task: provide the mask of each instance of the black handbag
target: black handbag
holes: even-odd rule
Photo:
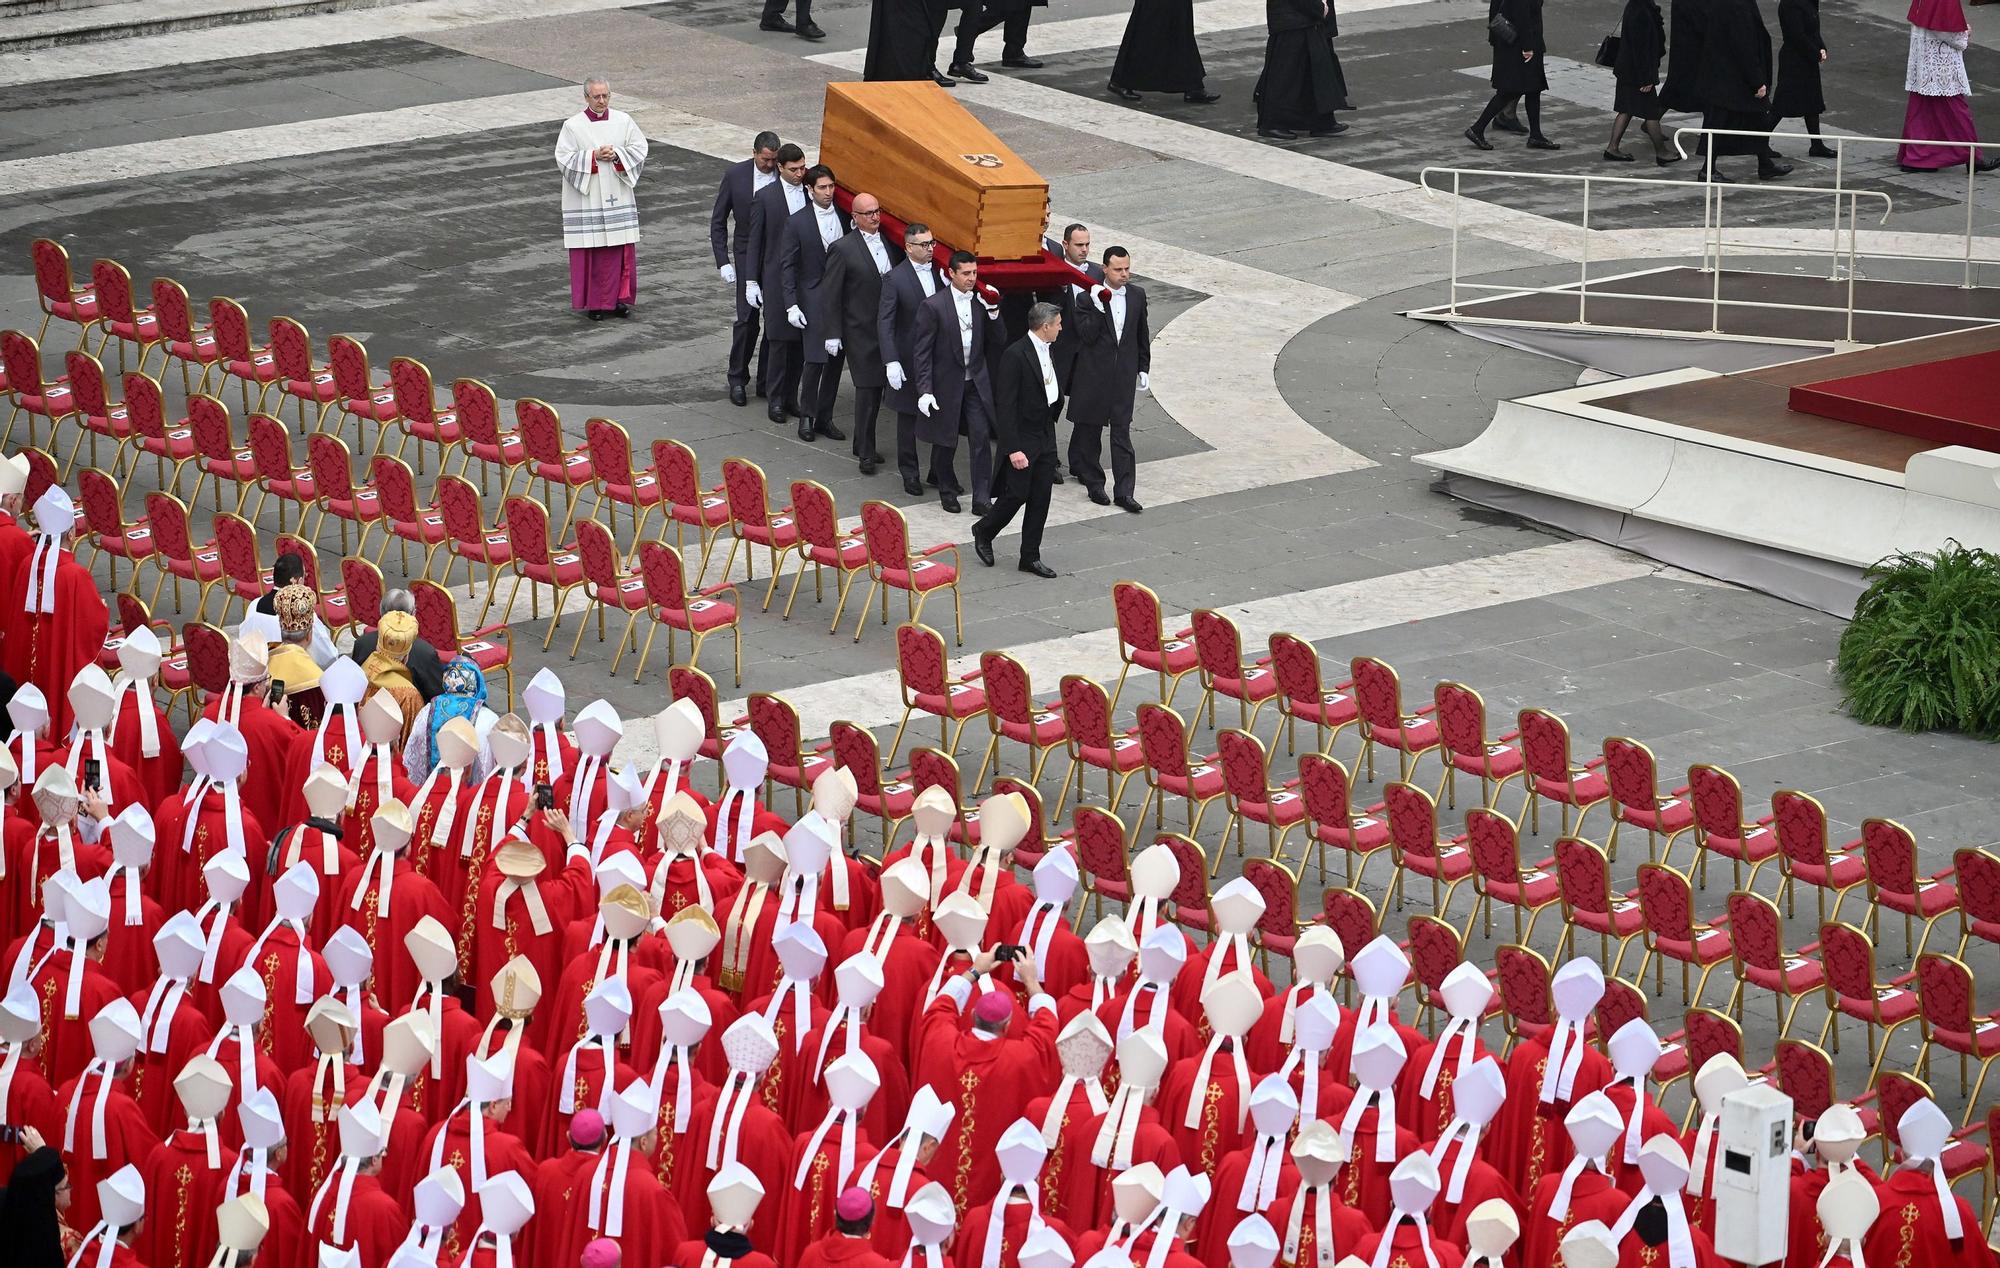
[[[1495,12],[1489,19],[1489,43],[1496,46],[1507,46],[1515,44],[1518,39],[1518,34],[1514,26],[1504,13]]]
[[[1615,67],[1621,46],[1622,38],[1619,33],[1611,33],[1604,37],[1597,52],[1595,60],[1597,65],[1608,68]]]

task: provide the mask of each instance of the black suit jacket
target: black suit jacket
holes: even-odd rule
[[[987,341],[1002,338],[1002,327],[997,312],[989,315],[975,293],[971,300],[971,346],[968,360],[960,332],[953,289],[948,284],[920,305],[912,328],[917,392],[936,396],[939,408],[928,418],[918,419],[917,440],[931,444],[955,445],[967,387],[973,389],[990,418],[995,410],[986,355]]]
[[[837,337],[838,326],[825,311],[817,293],[825,270],[828,248],[821,237],[816,211],[810,201],[805,208],[793,214],[785,228],[780,267],[781,312],[796,304],[805,313],[808,323],[803,333],[806,363],[819,364],[829,360],[823,344],[826,339]],[[834,207],[833,211],[843,237],[851,231],[851,222],[847,214]]]
[[[437,650],[421,637],[414,640],[406,663],[413,683],[422,697],[427,702],[442,693],[443,664]],[[357,663],[362,663],[375,651],[378,640],[377,631],[371,629],[356,636],[351,654]]]
[[[1073,368],[1082,337],[1077,317],[1081,308],[1089,306],[1090,302],[1086,294],[1073,285],[1062,285],[1041,297],[1048,302],[1056,303],[1062,313],[1063,325],[1052,350],[1059,371],[1067,378]],[[1094,262],[1086,261],[1081,267],[1082,272],[1101,283],[1102,268]]]
[[[784,305],[779,302],[782,284],[781,273],[784,235],[791,213],[785,194],[785,182],[781,177],[757,192],[751,201],[750,227],[745,253],[746,280],[757,280],[763,293],[763,313],[766,339],[782,342],[800,342],[801,334],[786,321]]]
[[[1150,339],[1145,291],[1130,283],[1125,287],[1126,313],[1121,336],[1115,332],[1110,311],[1099,311],[1094,300],[1078,301],[1079,340],[1071,373],[1075,387],[1069,411],[1071,421],[1093,426],[1130,424],[1133,412],[1137,375],[1150,369]]]
[[[828,253],[820,288],[820,304],[833,328],[826,337],[841,339],[851,379],[856,388],[881,388],[886,385],[885,366],[881,348],[879,320],[885,274],[880,273],[861,233],[848,233]],[[880,245],[893,270],[898,254],[885,240]]]
[[[1000,356],[994,386],[996,406],[993,418],[994,446],[997,453],[996,465],[1014,452],[1024,453],[1031,463],[1042,454],[1056,453],[1055,416],[1066,384],[1064,371],[1056,365],[1057,404],[1048,403],[1045,383],[1032,332],[1009,346]]]
[[[744,284],[749,278],[745,257],[750,236],[750,219],[755,177],[754,162],[747,159],[726,168],[710,214],[710,242],[717,269],[733,263],[737,276],[736,289],[739,320],[746,319],[751,311],[744,296]]]
[[[883,279],[877,318],[878,345],[883,363],[899,362],[905,377],[905,385],[900,389],[890,387],[885,390],[885,404],[898,413],[917,413],[916,366],[913,327],[918,308],[926,297],[916,269],[906,257]],[[934,266],[929,268],[934,291],[943,289],[948,285]]]

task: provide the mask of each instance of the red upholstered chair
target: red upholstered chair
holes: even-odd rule
[[[882,595],[882,618],[886,624],[889,590],[903,590],[909,603],[909,621],[920,622],[927,597],[946,588],[953,596],[955,645],[963,646],[962,598],[960,588],[962,566],[958,547],[952,543],[939,543],[912,554],[907,521],[901,510],[888,502],[865,501],[861,509],[862,533],[868,548],[869,591],[860,608],[854,641],[859,642],[871,604],[878,588]],[[942,557],[949,554],[949,564]]]
[[[576,521],[576,549],[581,561],[584,578],[583,592],[589,605],[573,639],[570,657],[574,661],[588,623],[589,608],[596,610],[599,643],[604,642],[606,609],[624,613],[626,617],[610,672],[616,674],[624,652],[634,644],[632,631],[639,614],[650,607],[650,599],[639,569],[627,570],[623,565],[610,529],[593,519],[586,518]]]
[[[782,696],[765,692],[752,692],[745,702],[749,728],[765,746],[769,758],[766,779],[770,785],[790,787],[794,793],[795,816],[805,812],[804,794],[823,771],[833,763],[824,755],[829,746],[823,746],[810,753],[806,751],[800,718],[795,707]]]
[[[725,580],[730,574],[738,547],[745,547],[746,580],[754,581],[754,561],[758,546],[768,551],[771,573],[763,608],[767,612],[782,568],[781,556],[795,548],[799,534],[789,504],[774,514],[768,504],[768,482],[762,468],[746,459],[728,458],[723,461],[724,485],[730,516],[729,526],[735,539],[722,569]]]
[[[1515,822],[1500,812],[1481,807],[1469,810],[1466,819],[1466,845],[1473,867],[1471,879],[1477,899],[1475,906],[1485,912],[1484,936],[1492,938],[1492,908],[1496,901],[1513,909],[1515,942],[1530,942],[1534,928],[1543,910],[1561,905],[1560,881],[1553,872],[1556,860],[1552,855],[1531,866],[1523,865]],[[1522,916],[1528,914],[1524,932]]]
[[[90,467],[104,471],[98,453],[98,439],[103,436],[116,444],[110,470],[115,476],[124,466],[126,447],[136,436],[126,404],[110,400],[103,367],[95,357],[79,349],[65,353],[66,380],[71,390],[74,409],[72,416],[78,426],[78,433],[64,466],[65,472],[74,471],[78,454],[87,436],[90,444]]]
[[[723,747],[748,720],[739,719],[727,727],[721,725],[719,715],[719,694],[712,679],[693,665],[671,665],[668,671],[669,698],[673,701],[688,700],[696,706],[704,721],[704,737],[698,748],[697,756],[716,763],[716,777],[718,793],[726,786],[724,773],[720,768],[720,757]]]
[[[1323,890],[1320,911],[1313,922],[1325,925],[1333,931],[1340,941],[1344,955],[1341,975],[1347,979],[1347,1002],[1352,1005],[1352,974],[1347,965],[1355,954],[1381,933],[1377,908],[1357,890],[1343,887],[1328,887]],[[1246,860],[1245,869],[1258,860]]]
[[[89,332],[97,323],[98,309],[94,285],[75,285],[69,254],[59,243],[47,238],[37,238],[31,244],[31,259],[35,276],[37,304],[43,314],[43,320],[36,336],[37,342],[46,336],[51,319],[57,318],[76,325],[78,334],[77,347],[82,348]]]
[[[357,630],[372,629],[380,624],[386,588],[379,567],[362,557],[355,555],[340,559],[339,570],[342,581],[341,589],[347,597],[351,626]]]
[[[831,491],[816,481],[802,479],[791,482],[791,500],[798,531],[796,546],[800,560],[783,614],[788,620],[807,569],[811,568],[815,583],[815,602],[823,602],[823,579],[826,568],[835,570],[838,603],[828,633],[837,632],[854,579],[868,570],[868,548],[858,525],[843,530]],[[662,487],[655,478],[654,489]]]
[[[633,514],[635,539],[644,532],[647,517],[666,500],[656,473],[649,469],[634,469],[630,436],[623,426],[609,419],[591,418],[585,422],[585,448],[596,480],[597,494],[591,513],[594,517],[607,500],[614,506],[610,524],[615,536],[615,508],[623,505]]]
[[[92,567],[98,554],[110,555],[110,586],[117,589],[117,560],[125,559],[133,565],[133,581],[136,585],[138,564],[152,556],[156,549],[148,522],[143,517],[131,522],[124,521],[121,491],[117,481],[93,465],[77,472],[81,538],[93,545]]]
[[[480,494],[486,494],[489,470],[498,467],[502,475],[500,495],[503,500],[511,494],[514,477],[527,463],[526,447],[516,429],[502,429],[500,405],[494,390],[482,380],[462,377],[454,381],[452,391],[453,408],[461,434],[459,477],[463,477],[473,459],[482,462]]]
[[[1559,805],[1561,835],[1581,834],[1591,808],[1608,800],[1608,786],[1602,757],[1579,764],[1573,760],[1570,736],[1566,723],[1556,714],[1532,706],[1518,711],[1517,724],[1525,770],[1526,805],[1531,831],[1539,834],[1539,809],[1544,799]],[[1572,809],[1579,811],[1573,827],[1569,816]]]
[[[1898,1129],[1902,1115],[1918,1100],[1937,1100],[1929,1084],[1914,1075],[1895,1071],[1884,1071],[1875,1079],[1873,1088],[1880,1114],[1883,1168],[1886,1172],[1892,1160],[1902,1162],[1901,1144]],[[1947,1185],[1977,1173],[1990,1165],[1990,1152],[1971,1139],[1973,1133],[1961,1130],[1944,1149],[1941,1161]]]
[[[1521,944],[1503,944],[1493,949],[1494,977],[1498,1006],[1508,1038],[1508,1048],[1520,1040],[1540,1037],[1550,1031],[1558,1019],[1553,999],[1552,970],[1547,960],[1532,948]]]
[[[1295,780],[1276,786],[1271,780],[1267,756],[1260,740],[1245,729],[1225,728],[1217,733],[1217,754],[1223,778],[1224,802],[1227,813],[1223,833],[1225,842],[1234,828],[1237,856],[1242,858],[1245,852],[1244,823],[1259,823],[1266,827],[1268,858],[1280,858],[1286,836],[1306,821],[1306,810]],[[1224,851],[1219,847],[1212,867],[1218,871]]]
[[[897,626],[896,636],[898,680],[904,709],[888,755],[892,763],[912,713],[920,711],[939,719],[941,748],[948,753],[955,753],[967,722],[985,712],[986,701],[977,670],[956,678],[950,677],[947,653],[940,634],[914,621]]]
[[[1911,985],[1917,979],[1914,971],[1884,983],[1877,978],[1873,940],[1850,924],[1834,921],[1821,927],[1819,940],[1821,961],[1825,974],[1827,1016],[1817,1040],[1823,1044],[1830,1040],[1833,1052],[1840,1052],[1838,1021],[1842,1016],[1864,1023],[1871,1064],[1870,1082],[1888,1050],[1888,1038],[1898,1027],[1918,1021],[1919,1004]],[[1878,1030],[1880,1034],[1880,1055],[1877,1051]]]
[[[1005,652],[987,651],[980,658],[981,683],[986,694],[990,739],[973,782],[973,788],[982,787],[989,764],[997,773],[1002,767],[996,763],[1002,739],[1022,745],[1028,749],[1028,781],[1037,782],[1050,755],[1064,746],[1067,730],[1059,702],[1044,706],[1036,701],[1028,670]]]
[[[2000,943],[2000,858],[1985,850],[1973,847],[1963,847],[1955,852],[1953,866],[1960,903],[1961,940],[1957,954],[1962,957],[1974,936],[1991,943]]]
[[[1122,669],[1111,699],[1114,711],[1127,676],[1134,667],[1158,675],[1160,703],[1171,704],[1180,681],[1199,667],[1191,626],[1178,631],[1170,638],[1165,634],[1162,608],[1156,592],[1136,581],[1114,582],[1112,592]]]
[[[882,848],[886,851],[896,829],[909,815],[916,791],[907,775],[891,775],[885,780],[878,744],[872,732],[850,721],[836,720],[829,726],[829,742],[836,764],[854,776],[857,789],[856,815],[872,815],[880,820]]]
[[[277,371],[275,382],[281,397],[271,413],[275,417],[281,415],[284,399],[295,402],[301,430],[313,430],[323,423],[326,414],[340,399],[340,392],[330,365],[318,363],[312,353],[310,335],[302,324],[290,317],[273,317],[269,324],[269,346]],[[309,404],[314,410],[313,420],[308,424],[306,414]]]
[[[1113,727],[1110,700],[1096,680],[1080,675],[1065,675],[1059,682],[1059,697],[1065,724],[1064,742],[1070,761],[1057,805],[1058,816],[1072,791],[1079,801],[1083,800],[1087,767],[1104,772],[1106,802],[1115,809],[1121,806],[1128,778],[1144,765],[1144,751],[1135,729],[1119,733]],[[1144,821],[1135,818],[1135,830]]]
[[[1731,1056],[1754,1077],[1764,1072],[1747,1060],[1741,1026],[1723,1012],[1703,1007],[1692,1007],[1683,1016],[1683,1032],[1688,1062],[1687,1073],[1697,1074],[1706,1062],[1719,1055]],[[1689,1126],[1698,1109],[1698,1103],[1691,1095],[1682,1126]]]
[[[683,547],[685,528],[695,527],[701,549],[701,564],[697,574],[697,584],[703,579],[714,541],[731,522],[731,511],[723,483],[706,489],[702,486],[696,456],[688,446],[678,440],[662,439],[653,442],[651,449],[654,474],[662,489],[666,508],[675,528],[676,547]]]
[[[228,625],[229,606],[232,599],[241,603],[246,617],[257,599],[272,588],[272,572],[262,564],[258,535],[254,527],[240,516],[224,512],[214,516],[213,526],[215,547],[222,567],[221,590],[222,600],[217,619],[218,624]]]
[[[1268,974],[1271,955],[1292,959],[1302,925],[1298,918],[1298,877],[1278,859],[1246,859],[1242,869],[1242,877],[1258,890],[1265,903],[1265,912],[1251,932],[1251,939],[1259,954],[1260,964]]]
[[[221,356],[218,365],[224,377],[238,381],[241,390],[244,412],[263,411],[271,388],[282,376],[275,354],[269,347],[257,348],[251,344],[249,316],[238,302],[226,297],[213,297],[210,302],[210,328],[214,333]],[[258,387],[258,397],[253,407],[250,397],[251,385]]]
[[[183,626],[181,652],[185,659],[190,686],[189,704],[192,714],[198,716],[207,699],[213,698],[226,689],[230,681],[228,636],[214,625],[199,621],[190,621]]]
[[[148,600],[148,607],[157,606],[162,585],[168,577],[172,577],[176,613],[182,611],[180,588],[182,580],[194,582],[198,588],[197,622],[202,619],[209,589],[223,578],[222,564],[213,539],[197,545],[192,538],[186,507],[170,493],[152,492],[145,496],[146,519],[152,531],[156,550],[149,558],[158,571],[154,589]]]
[[[1413,873],[1431,880],[1431,911],[1441,916],[1446,914],[1458,886],[1470,879],[1474,867],[1463,835],[1446,840],[1441,836],[1435,804],[1429,793],[1416,785],[1398,781],[1384,786],[1384,805],[1389,828],[1392,856],[1397,871],[1391,887],[1399,910],[1403,905],[1408,875]]]
[[[1864,819],[1860,838],[1867,869],[1870,902],[1869,931],[1873,938],[1880,939],[1880,920],[1883,909],[1904,915],[1906,948],[1913,956],[1922,952],[1935,922],[1960,906],[1952,868],[1948,867],[1928,876],[1919,875],[1917,845],[1911,832],[1898,822],[1884,818]],[[1924,933],[1912,948],[1910,941],[1916,919],[1924,921]]]
[[[318,492],[309,466],[293,466],[289,434],[284,425],[273,416],[259,413],[250,415],[247,425],[249,446],[256,469],[260,496],[252,515],[253,520],[260,517],[266,498],[278,498],[278,527],[281,532],[286,528],[285,504],[290,503],[299,506],[301,529],[307,509],[317,504]]]
[[[1711,764],[1695,764],[1689,768],[1690,797],[1695,813],[1695,835],[1698,852],[1698,882],[1705,886],[1708,854],[1717,854],[1730,860],[1733,868],[1735,889],[1754,887],[1758,868],[1779,856],[1778,840],[1769,815],[1754,821],[1747,819],[1740,786],[1732,774]],[[1749,883],[1743,881],[1743,864],[1750,864]]]
[[[185,422],[169,424],[165,411],[164,394],[157,380],[136,370],[123,376],[123,398],[139,449],[156,457],[156,480],[166,492],[176,492],[182,469],[198,456],[191,428]],[[173,465],[172,476],[168,478],[166,466],[170,461]],[[4,349],[4,334],[0,334],[0,349]]]
[[[1190,754],[1190,739],[1184,719],[1169,706],[1148,700],[1138,705],[1136,723],[1142,761],[1141,769],[1148,789],[1135,820],[1141,824],[1149,802],[1154,812],[1156,829],[1163,826],[1165,799],[1179,797],[1184,805],[1187,835],[1196,836],[1208,805],[1224,795],[1224,779],[1217,754],[1197,757]]]
[[[1866,862],[1847,845],[1837,852],[1830,849],[1826,813],[1822,804],[1808,793],[1783,789],[1772,793],[1772,821],[1779,848],[1778,862],[1783,878],[1781,887],[1788,917],[1795,913],[1795,884],[1811,885],[1817,896],[1820,926],[1837,917],[1847,892],[1866,883]],[[1830,918],[1825,906],[1828,890],[1837,895]]]
[[[1325,883],[1325,852],[1328,845],[1341,850],[1346,857],[1346,884],[1358,887],[1370,857],[1384,852],[1391,843],[1383,805],[1378,802],[1357,812],[1352,805],[1352,786],[1348,770],[1337,760],[1319,751],[1302,754],[1298,761],[1298,788],[1305,807],[1307,828],[1314,841],[1318,857],[1321,883]]]
[[[1657,762],[1651,750],[1640,741],[1623,737],[1608,737],[1603,743],[1602,765],[1607,781],[1614,820],[1608,850],[1615,859],[1617,837],[1622,826],[1632,826],[1648,832],[1648,858],[1666,861],[1664,854],[1656,854],[1656,840],[1664,834],[1668,850],[1678,835],[1694,827],[1694,813],[1685,784],[1663,793],[1659,790]]]
[[[1174,854],[1180,870],[1178,883],[1169,896],[1173,909],[1172,921],[1187,929],[1203,935],[1214,932],[1207,857],[1200,843],[1182,834],[1165,832],[1156,835],[1155,842],[1168,848]]]
[[[121,374],[126,368],[125,353],[128,346],[135,347],[139,355],[135,368],[144,371],[151,349],[162,344],[164,337],[152,308],[137,308],[136,289],[128,270],[114,259],[97,259],[92,266],[92,280],[97,299],[98,317],[96,325],[102,336],[96,352],[101,358],[106,345],[114,338],[120,343],[119,363]]]
[[[1811,957],[1819,950],[1816,942],[1792,951],[1786,947],[1783,920],[1774,901],[1750,891],[1735,891],[1726,902],[1737,981],[1731,993],[1728,1010],[1740,1023],[1743,1019],[1743,994],[1745,983],[1773,994],[1782,1037],[1788,1033],[1799,1002],[1810,993],[1822,993],[1825,976],[1822,966]]]
[[[257,469],[253,452],[247,444],[237,444],[228,407],[214,397],[198,394],[188,399],[188,423],[196,449],[197,480],[189,498],[190,508],[197,502],[202,482],[211,478],[215,481],[215,502],[218,513],[224,509],[223,492],[225,485],[233,484],[238,490],[233,512],[241,514],[248,493],[257,480]]]
[[[427,365],[413,358],[397,356],[390,363],[390,383],[398,411],[401,433],[395,454],[400,460],[408,442],[414,438],[419,444],[415,469],[419,475],[425,472],[425,449],[435,446],[439,452],[438,471],[443,473],[451,450],[462,443],[464,434],[451,398],[438,401],[433,375]]]
[[[1296,725],[1302,720],[1315,727],[1316,750],[1325,753],[1347,727],[1359,725],[1359,712],[1350,681],[1343,681],[1328,689],[1323,682],[1318,654],[1309,642],[1287,632],[1274,632],[1269,639],[1269,661],[1279,687],[1276,703],[1285,722],[1288,752],[1296,752]]]
[[[964,843],[968,848],[976,847],[980,837],[978,816],[968,808],[959,768],[954,758],[937,749],[919,745],[908,753],[910,782],[919,790],[935,786],[949,795],[954,809],[954,817],[947,834],[948,840]]]
[[[726,627],[732,636],[735,686],[742,686],[741,619],[743,604],[735,584],[723,580],[692,593],[688,590],[679,550],[660,541],[649,540],[639,543],[640,572],[655,623],[646,640],[634,680],[642,676],[654,639],[662,625],[669,633],[668,657],[672,665],[676,632],[688,633],[692,642],[689,666],[697,664],[701,647],[709,635]]]
[[[1803,1119],[1816,1119],[1835,1103],[1853,1104],[1867,1134],[1873,1135],[1881,1128],[1876,1110],[1839,1095],[1832,1057],[1818,1045],[1803,1039],[1780,1037],[1773,1044],[1773,1079],[1778,1089],[1793,1098],[1795,1115]]]
[[[468,481],[459,476],[439,476],[434,489],[436,510],[444,525],[447,547],[447,563],[439,580],[447,585],[454,567],[459,560],[465,561],[468,583],[472,580],[474,567],[484,567],[485,573],[481,587],[485,595],[479,619],[483,623],[492,604],[500,571],[512,565],[512,547],[504,520],[490,526],[484,522],[481,498]]]
[[[188,687],[184,659],[180,665],[177,676],[171,680],[167,670],[167,660],[180,652],[178,632],[166,620],[153,618],[143,601],[129,591],[120,591],[115,596],[117,618],[114,631],[122,636],[133,632],[142,626],[152,629],[161,644],[163,658],[161,670],[155,680],[168,697],[167,708],[171,708],[177,697],[185,693]],[[107,666],[107,672],[116,673],[116,666]]]
[[[1278,695],[1278,680],[1269,665],[1269,656],[1247,664],[1244,660],[1241,633],[1232,619],[1212,609],[1199,609],[1191,614],[1199,678],[1203,689],[1202,704],[1197,706],[1197,716],[1205,704],[1210,727],[1215,725],[1214,699],[1219,696],[1235,699],[1239,705],[1239,726],[1248,730],[1263,705]]]
[[[1375,657],[1354,657],[1350,666],[1360,718],[1368,782],[1375,781],[1374,752],[1378,742],[1399,752],[1399,779],[1407,780],[1416,759],[1439,745],[1438,725],[1431,718],[1435,705],[1424,705],[1413,714],[1403,713],[1399,680],[1393,668]]]
[[[1566,926],[1556,952],[1559,959],[1574,953],[1574,938],[1579,929],[1600,934],[1600,960],[1609,976],[1615,976],[1630,941],[1641,934],[1645,918],[1634,890],[1619,896],[1613,892],[1610,865],[1603,851],[1591,841],[1576,837],[1559,837],[1553,849]],[[1619,945],[1615,958],[1610,952],[1610,942],[1615,937]]]
[[[50,487],[60,481],[57,463],[51,454],[44,450],[36,448],[22,448],[17,452],[27,462],[29,469],[22,496],[23,504],[31,508]]]
[[[445,664],[459,657],[469,659],[490,679],[496,670],[504,676],[506,708],[511,711],[513,698],[511,629],[502,623],[463,633],[459,629],[456,601],[444,586],[420,576],[409,581],[420,638],[432,644]]]
[[[1420,1010],[1418,1021],[1434,1036],[1437,1011],[1444,1007],[1440,994],[1445,978],[1465,961],[1464,941],[1458,929],[1448,921],[1425,913],[1410,915],[1407,924],[1407,945],[1411,968],[1411,976]],[[1497,999],[1487,1009],[1488,1016],[1501,1011]]]
[[[1067,840],[1051,844],[1048,838],[1044,807],[1039,791],[1034,784],[1012,776],[996,775],[991,784],[991,795],[1019,794],[1028,808],[1029,828],[1013,851],[1015,866],[1032,872],[1051,848],[1071,849]]]
[[[374,450],[379,450],[387,430],[401,419],[393,388],[387,381],[374,380],[366,348],[351,336],[335,335],[328,338],[329,368],[337,394],[335,401],[341,421],[351,417],[355,422],[357,444],[367,441],[365,424],[374,423],[376,431]]]
[[[539,603],[541,587],[554,589],[552,617],[542,648],[546,651],[560,622],[569,593],[585,583],[583,564],[573,543],[552,544],[548,509],[538,500],[517,494],[503,502],[503,518],[508,533],[514,582],[502,620],[509,623],[518,592],[524,580],[535,583],[531,593],[531,619],[540,619]]]
[[[1487,735],[1486,708],[1483,698],[1475,689],[1458,682],[1440,681],[1434,689],[1435,719],[1438,725],[1439,754],[1444,766],[1439,795],[1445,796],[1449,807],[1455,808],[1456,774],[1476,775],[1481,781],[1481,805],[1490,806],[1507,781],[1524,775],[1524,755],[1514,742],[1519,736],[1518,730],[1506,732],[1491,740]]]
[[[1671,958],[1683,965],[1683,1003],[1698,1002],[1712,969],[1734,957],[1726,916],[1709,923],[1696,921],[1692,887],[1686,876],[1665,864],[1640,864],[1638,875],[1638,895],[1644,917],[1643,940],[1645,952],[1636,976],[1642,980],[1648,961],[1655,966],[1655,991],[1664,990],[1664,963]],[[1690,972],[1695,966],[1701,969],[1700,984],[1690,992]]]
[[[539,477],[543,482],[544,501],[551,500],[554,486],[564,487],[567,499],[567,510],[561,531],[566,533],[575,516],[580,489],[595,485],[596,475],[587,446],[567,447],[560,418],[552,406],[536,398],[523,398],[516,401],[517,433],[524,447],[527,472],[531,479]]]
[[[1980,1093],[1990,1066],[2000,1058],[2000,1011],[1978,1012],[1975,980],[1970,968],[1957,957],[1929,951],[1919,956],[1915,965],[1921,1037],[1917,1069],[1929,1078],[1931,1051],[1939,1049],[1958,1055],[1961,1095],[1965,1095],[1968,1061],[1978,1061],[1979,1072],[1971,1087],[1964,1122],[1970,1122],[1975,1107],[1981,1106]]]
[[[385,518],[381,499],[373,484],[354,484],[352,455],[346,443],[333,432],[317,431],[307,436],[307,457],[317,498],[315,507],[320,516],[306,534],[316,540],[327,516],[331,515],[340,522],[341,554],[348,554],[348,528],[351,523],[358,531],[353,553],[364,554],[370,531]]]
[[[4,370],[6,386],[12,397],[12,409],[5,432],[0,434],[0,445],[11,441],[14,421],[22,412],[28,415],[28,444],[35,444],[35,417],[44,417],[50,420],[50,438],[53,445],[56,425],[75,411],[76,405],[73,393],[65,378],[50,382],[43,378],[40,349],[37,342],[18,331],[0,330],[0,370]]]
[[[1105,900],[1125,905],[1132,898],[1125,825],[1114,812],[1097,806],[1079,804],[1074,808],[1072,835],[1082,884],[1094,901],[1096,918],[1103,919]]]
[[[153,308],[163,337],[166,359],[180,362],[184,397],[209,390],[209,377],[222,359],[222,351],[212,326],[197,327],[194,322],[193,305],[184,287],[172,278],[158,277],[152,283]],[[201,372],[198,381],[189,374],[191,366],[200,366]]]

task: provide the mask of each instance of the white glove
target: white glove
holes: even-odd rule
[[[918,405],[919,412],[924,416],[928,417],[935,413],[938,407],[938,402],[936,396],[929,394],[924,394],[919,398]]]
[[[904,372],[899,361],[893,361],[886,364],[886,372],[888,384],[892,389],[899,390],[904,386],[905,380]]]
[[[842,348],[842,342],[838,339],[829,339],[824,342],[825,351],[830,355],[840,355]]]
[[[725,263],[718,268],[721,279],[725,284],[734,285],[736,281],[736,272],[733,263]]]
[[[1137,390],[1141,392],[1146,392],[1149,388],[1149,376],[1147,372],[1142,371],[1137,374]]]
[[[998,314],[998,306],[981,298],[980,303],[988,315],[993,316]]]
[[[745,299],[753,307],[761,308],[763,298],[760,283],[756,280],[750,280],[745,282]]]
[[[799,305],[791,305],[787,311],[787,320],[794,328],[803,329],[807,326],[808,320]]]

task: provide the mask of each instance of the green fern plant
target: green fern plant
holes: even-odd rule
[[[1836,669],[1842,681],[1847,711],[1864,722],[1909,730],[1950,729],[1988,739],[2000,738],[2000,555],[1950,540],[1937,552],[1904,552],[1878,561],[1865,574],[1869,583],[1840,642]]]

